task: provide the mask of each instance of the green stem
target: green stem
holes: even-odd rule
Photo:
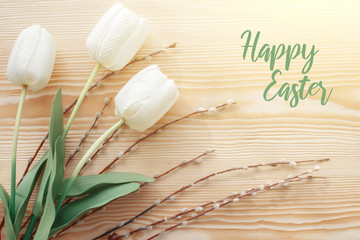
[[[37,221],[39,219],[34,215],[32,213],[31,217],[30,222],[22,239],[23,240],[29,240],[31,237]]]
[[[125,121],[121,119],[105,132],[103,133],[101,137],[97,139],[97,140],[89,149],[80,161],[74,170],[60,198],[56,206],[56,212],[58,212],[61,206],[64,201],[69,190],[75,179],[78,175],[83,167],[96,149],[100,146],[100,144],[108,138],[111,134],[124,125]]]
[[[18,108],[15,125],[13,139],[12,152],[11,173],[11,189],[10,210],[10,215],[13,222],[15,221],[15,207],[16,187],[16,156],[17,150],[18,134],[20,123],[22,113],[23,105],[24,103],[27,90],[27,86],[23,84],[19,103]]]
[[[85,97],[95,78],[95,77],[101,66],[101,65],[102,64],[98,63],[97,64],[94,68],[91,75],[90,76],[79,97],[68,121],[63,133],[62,137],[65,139],[68,132],[74,119],[75,119],[77,113]]]

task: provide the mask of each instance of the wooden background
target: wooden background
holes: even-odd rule
[[[65,232],[58,239],[88,239],[140,212],[155,201],[183,185],[215,171],[238,165],[277,161],[282,158],[297,160],[331,158],[330,162],[322,163],[319,175],[325,178],[292,185],[288,188],[263,192],[254,198],[248,198],[197,220],[173,232],[163,235],[161,239],[213,240],[218,239],[360,239],[360,133],[359,129],[360,111],[360,32],[359,1],[334,0],[330,1],[255,1],[165,0],[161,1],[127,0],[124,4],[138,14],[147,18],[151,27],[151,34],[138,55],[144,55],[175,42],[181,43],[177,48],[155,57],[149,62],[137,63],[105,81],[102,87],[90,92],[69,133],[66,143],[67,151],[73,150],[103,103],[104,97],[113,97],[129,78],[149,64],[158,63],[164,73],[176,81],[181,95],[176,104],[157,125],[167,122],[201,107],[210,107],[224,102],[231,97],[239,103],[222,111],[195,117],[176,124],[140,144],[137,150],[126,156],[113,170],[143,173],[151,176],[201,153],[209,147],[218,150],[200,164],[187,166],[136,193],[111,203],[106,209],[90,216],[82,223]],[[2,0],[0,4],[0,182],[10,191],[10,164],[12,135],[20,89],[11,85],[6,78],[6,68],[12,45],[22,29],[33,24],[40,24],[51,32],[56,40],[57,52],[52,80],[43,91],[27,94],[20,130],[18,153],[18,177],[23,171],[27,161],[47,131],[51,99],[60,83],[63,88],[64,105],[72,102],[80,92],[95,63],[89,56],[85,45],[86,37],[100,17],[115,1],[74,0],[60,1],[24,1]],[[322,81],[328,89],[335,88],[327,106],[321,106],[318,96],[301,101],[295,109],[281,98],[268,102],[263,101],[262,94],[270,79],[269,64],[259,60],[255,63],[242,59],[241,33],[248,29],[261,32],[260,43],[277,44],[281,43],[292,44],[298,43],[315,44],[319,52],[308,75],[312,81]],[[314,163],[295,168],[285,167],[259,169],[219,176],[180,195],[176,199],[161,206],[124,230],[128,230],[178,212],[184,207],[194,207],[210,200],[224,197],[235,191],[239,191],[312,168]],[[142,134],[124,128],[85,172],[87,174],[95,173]],[[67,171],[71,169],[94,140],[116,121],[113,102]],[[299,59],[292,61],[292,68],[281,77],[283,82],[296,82],[304,77],[299,71],[305,62]],[[162,229],[163,224],[160,228],[134,235],[132,239],[142,239]],[[283,69],[283,63],[278,63],[278,68]],[[107,70],[102,70],[98,77],[102,76]]]

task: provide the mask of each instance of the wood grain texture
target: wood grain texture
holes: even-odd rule
[[[183,160],[188,160],[210,147],[218,150],[200,164],[187,166],[136,193],[115,201],[105,209],[86,218],[84,222],[67,231],[57,239],[88,239],[145,209],[150,204],[181,186],[212,172],[237,165],[276,161],[282,158],[297,160],[331,158],[330,162],[322,163],[320,175],[326,178],[295,184],[288,188],[264,192],[255,198],[249,198],[213,213],[175,231],[163,235],[161,239],[213,240],[218,239],[306,239],[347,240],[360,239],[360,129],[360,41],[360,1],[306,1],[168,0],[159,1],[123,0],[126,6],[149,20],[152,32],[138,55],[144,55],[175,42],[181,43],[178,47],[147,62],[138,63],[107,79],[101,87],[89,93],[70,131],[66,142],[67,152],[74,150],[80,138],[102,106],[104,98],[113,96],[132,75],[150,64],[157,63],[165,73],[177,82],[181,95],[176,104],[157,125],[191,112],[199,107],[210,107],[224,102],[229,98],[235,99],[239,104],[211,114],[205,114],[181,122],[150,138],[122,160],[113,170],[136,172],[152,176],[155,172],[165,170]],[[51,100],[59,84],[63,86],[64,104],[70,104],[80,92],[95,63],[89,56],[85,44],[87,36],[98,19],[115,1],[74,0],[60,1],[22,1],[2,0],[0,4],[0,162],[0,182],[10,191],[10,160],[13,129],[20,89],[10,84],[6,76],[6,66],[15,39],[22,29],[32,24],[40,24],[53,34],[57,47],[56,63],[50,85],[40,92],[28,93],[20,129],[17,173],[19,177],[48,127]],[[261,32],[261,43],[284,44],[302,43],[313,44],[320,50],[308,75],[314,81],[323,81],[327,88],[335,88],[327,106],[321,106],[318,96],[301,101],[295,109],[282,99],[266,102],[262,98],[263,91],[270,82],[269,64],[259,61],[255,63],[242,59],[242,47],[241,33],[248,29]],[[308,164],[294,169],[286,167],[259,169],[219,176],[208,182],[195,187],[151,212],[121,232],[178,212],[184,207],[191,207],[273,180],[278,180],[316,165]],[[142,134],[124,128],[86,170],[85,174],[95,173]],[[99,123],[67,170],[69,174],[86,149],[116,120],[113,102]],[[299,73],[305,61],[293,60],[291,70],[283,74],[281,81],[296,82],[304,77]],[[134,235],[132,239],[143,239],[166,225],[154,230]],[[106,71],[102,70],[99,77]]]

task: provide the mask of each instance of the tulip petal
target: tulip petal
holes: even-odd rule
[[[20,34],[15,43],[10,56],[8,66],[7,72],[9,80],[15,85],[20,86],[26,84],[27,74],[27,68],[33,54],[37,47],[40,38],[39,34],[41,29],[39,25],[34,25],[30,27],[23,30]]]
[[[110,66],[115,60],[118,55],[120,50],[122,46],[131,35],[138,23],[139,17],[134,14],[131,10],[124,8],[114,17],[105,35],[103,40],[101,42],[99,60],[105,67]]]
[[[135,29],[132,34],[126,41],[118,52],[115,61],[110,65],[107,68],[114,71],[121,69],[127,65],[132,59],[134,56],[139,50],[146,40],[148,36],[149,32],[149,29],[147,21],[145,18],[140,18],[140,19]]]
[[[124,118],[127,124],[133,129],[139,131],[143,131],[147,129],[157,122],[171,107],[174,104],[178,97],[178,91],[174,81],[169,79],[162,73],[157,65],[151,65],[138,73],[121,89],[115,98],[116,112],[118,116]]]
[[[17,39],[12,50],[9,60],[7,71],[8,78],[14,85],[18,86],[27,85],[29,90],[38,91],[45,87],[50,79],[55,59],[55,42],[50,33],[49,33],[38,25],[34,25],[23,30]]]
[[[43,89],[48,83],[50,79],[52,72],[54,64],[55,58],[55,42],[51,35],[44,29],[42,29],[38,46],[36,50],[33,54],[31,61],[29,62],[27,83],[29,87],[28,88],[33,91],[37,91]]]
[[[100,51],[101,47],[101,43],[109,30],[110,27],[113,20],[119,13],[124,7],[121,3],[116,3],[104,14],[95,26],[88,37],[87,40],[86,44],[91,56],[95,59],[98,59],[101,53]]]
[[[116,71],[121,69],[128,64],[146,40],[149,31],[146,19],[141,18],[130,10],[126,8],[121,4],[118,3],[112,6],[102,17],[90,34],[87,40],[87,46],[92,57],[103,66],[111,70]]]
[[[154,125],[173,105],[176,101],[179,94],[174,81],[169,79],[162,87],[162,88],[158,91],[150,98],[146,104],[143,104],[142,108],[138,110],[136,114],[131,117],[126,119],[128,124],[131,128],[141,132],[144,131]]]
[[[168,79],[165,75],[161,73],[157,65],[151,65],[138,73],[120,90],[116,97],[115,101],[117,104],[118,111],[120,112],[122,117],[126,118],[130,117],[135,114],[141,102],[151,97],[161,86]]]

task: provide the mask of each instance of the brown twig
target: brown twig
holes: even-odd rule
[[[94,239],[98,239],[105,236],[106,236],[123,227],[133,222],[139,217],[145,214],[157,206],[169,200],[173,200],[177,194],[184,191],[189,188],[199,183],[207,180],[215,176],[234,171],[242,170],[246,170],[250,168],[256,168],[264,166],[268,166],[275,167],[282,164],[293,165],[299,163],[315,162],[320,162],[330,160],[328,159],[321,159],[319,160],[311,160],[295,161],[289,162],[283,161],[268,163],[255,164],[247,166],[241,167],[239,167],[235,166],[235,167],[213,173],[199,179],[190,184],[181,187],[177,190],[163,198],[158,200],[153,204],[149,207],[134,217],[122,224],[115,227],[101,235],[100,235]]]
[[[81,169],[80,173],[78,174],[81,174],[84,169],[85,168],[89,165],[94,158],[98,155],[101,150],[105,148],[105,146],[115,135],[119,130],[120,129],[116,129],[101,145],[90,157],[85,164]]]
[[[272,189],[277,186],[288,186],[289,183],[302,181],[302,180],[315,178],[311,176],[307,176],[305,179],[303,176],[312,173],[312,169],[307,171],[299,174],[293,177],[289,177],[283,180],[277,181],[279,182],[264,185],[244,191],[241,193],[232,194],[222,199],[216,201],[212,201],[195,208],[181,212],[168,218],[163,219],[157,222],[142,227],[143,230],[152,229],[156,225],[169,220],[174,219],[189,213],[195,212],[192,216],[188,218],[184,221],[182,221],[169,227],[162,231],[157,233],[146,240],[150,240],[155,238],[166,232],[170,231],[182,225],[187,225],[191,221],[202,216],[210,214],[210,212],[214,210],[225,206],[231,203],[239,201],[242,198],[249,196],[255,196],[259,191],[265,190]],[[130,235],[131,232],[114,238],[110,238],[113,240],[118,240]],[[202,210],[206,207],[210,206],[211,204],[212,207],[204,211]],[[199,214],[195,213],[200,212]]]
[[[146,60],[151,60],[151,56],[152,57],[161,53],[163,53],[167,52],[167,49],[174,48],[177,46],[177,43],[172,43],[172,44],[168,46],[163,49],[159,50],[155,50],[155,51],[145,56],[135,58],[126,65],[125,66],[123,69],[135,63]],[[89,89],[89,91],[94,88],[102,85],[102,81],[110,76],[111,76],[120,72],[121,70],[118,71],[108,72],[104,74],[104,76],[92,85]]]
[[[192,159],[188,161],[185,161],[170,169],[161,174],[157,174],[153,177],[156,179],[158,179],[168,174],[173,171],[190,163],[197,162],[195,163],[199,163],[202,159],[204,157],[211,153],[215,152],[215,149],[210,149],[208,150],[207,150],[203,153]]]
[[[95,118],[92,123],[90,127],[84,134],[81,138],[79,143],[77,147],[76,146],[76,150],[71,153],[70,154],[67,161],[66,160],[65,166],[68,166],[69,163],[73,158],[80,150],[81,145],[84,143],[90,132],[94,129],[97,124],[99,119],[100,119],[104,112],[106,108],[109,104],[112,98],[111,97],[109,98],[105,98],[104,100],[104,104],[102,107],[101,111],[96,113]]]

